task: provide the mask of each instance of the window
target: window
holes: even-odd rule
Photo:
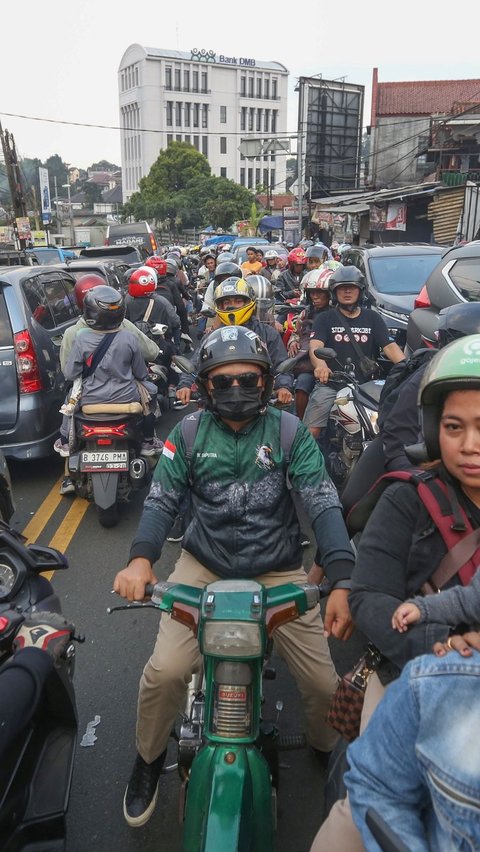
[[[451,279],[456,289],[467,301],[476,302],[480,301],[480,265],[478,257],[472,257],[468,258],[459,258],[445,275]],[[429,272],[427,272],[424,281],[428,276]],[[426,263],[430,263],[429,256]]]
[[[183,88],[186,92],[190,91],[190,71],[188,70],[184,70],[184,84]]]
[[[79,311],[73,299],[73,283],[65,282],[58,273],[48,273],[28,280],[23,283],[24,292],[32,314],[38,323],[48,330],[64,324],[79,315]],[[68,284],[68,291],[65,285]]]
[[[263,184],[267,189],[269,186],[269,176],[268,169],[264,168],[263,171]]]
[[[268,133],[270,129],[270,111],[269,109],[265,109],[264,124],[264,131]]]
[[[275,188],[275,170],[273,169],[271,169],[270,174],[270,188],[271,190]]]
[[[184,103],[184,126],[186,127],[190,127],[191,115],[191,104],[189,103]]]
[[[174,73],[175,85],[175,90],[179,91],[181,88],[181,72],[179,68],[176,68]]]
[[[257,109],[256,126],[256,130],[257,132],[261,132],[262,128],[262,123],[261,125],[262,119],[262,111],[261,109]]]
[[[199,91],[199,72],[195,70],[192,72],[193,76],[193,89],[192,89],[194,93],[198,93]]]
[[[170,145],[171,142],[173,142],[173,134],[167,134],[167,148],[169,144]]]
[[[273,79],[272,82],[272,99],[277,99],[277,91],[278,83],[277,79]]]
[[[220,153],[222,154],[226,154],[227,152],[227,138],[225,137],[220,137]]]
[[[182,122],[182,103],[180,102],[176,102],[175,109],[175,122],[176,126],[180,126],[181,128]]]
[[[248,168],[248,188],[251,189],[253,188],[253,168]]]
[[[202,152],[206,158],[207,156],[208,158],[208,137],[206,136],[202,136]]]
[[[207,93],[207,72],[202,72],[201,75],[201,89],[202,93]]]
[[[260,185],[261,180],[260,173],[261,175],[261,171],[258,167],[255,171],[255,185],[258,186]]]
[[[167,66],[165,70],[165,87],[168,91],[172,89],[172,70],[171,66]]]
[[[277,122],[278,110],[272,110],[272,114],[271,131],[274,135],[277,131]]]
[[[220,123],[227,123],[227,107],[225,106],[220,106]]]
[[[177,134],[176,136],[176,140],[177,142],[181,142],[182,140],[182,136],[181,134]]]
[[[261,98],[262,96],[262,81],[261,77],[258,77],[256,83],[256,94],[257,98]]]
[[[253,97],[254,95],[254,80],[253,76],[249,77],[248,84],[248,89],[249,97]]]
[[[199,122],[200,104],[194,102],[193,107],[193,126],[198,128],[199,126]]]
[[[227,178],[227,168],[225,167],[221,167],[220,172],[220,176],[224,178]]]
[[[189,135],[185,135],[185,137],[184,141],[189,144],[191,144],[191,136]]]
[[[194,136],[193,139],[194,140],[193,144],[197,151],[199,151],[199,141],[200,137],[198,136]]]
[[[264,96],[267,100],[270,96],[270,79],[268,78],[264,80]]]
[[[240,171],[240,184],[243,186],[245,186],[245,168],[241,168]]]
[[[207,130],[208,126],[208,104],[203,104],[202,107],[202,128]]]
[[[241,131],[246,131],[246,124],[247,108],[242,106],[241,111],[241,116],[240,125]]]
[[[252,108],[249,109],[249,115],[248,128],[249,132],[254,130],[254,114],[255,110]]]
[[[246,78],[245,76],[241,76],[240,81],[240,95],[242,96],[246,96]]]
[[[166,125],[168,126],[172,126],[173,122],[173,102],[169,101],[167,101],[166,106]]]

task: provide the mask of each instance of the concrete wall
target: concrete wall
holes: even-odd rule
[[[378,189],[389,187],[404,186],[421,182],[425,173],[425,169],[419,168],[416,155],[419,150],[419,143],[422,137],[428,136],[430,129],[430,117],[409,116],[395,117],[377,118],[377,126],[372,129],[372,136],[369,163],[369,184]]]

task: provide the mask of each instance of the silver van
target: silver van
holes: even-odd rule
[[[143,246],[150,255],[155,253],[158,247],[155,236],[147,220],[142,222],[117,224],[108,226],[105,243],[108,246],[119,246],[123,245],[138,246]]]

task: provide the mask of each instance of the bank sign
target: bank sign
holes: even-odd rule
[[[252,67],[255,67],[256,63],[254,59],[242,57],[230,57],[222,54],[216,55],[215,51],[195,48],[191,50],[191,60],[219,64],[236,65]]]

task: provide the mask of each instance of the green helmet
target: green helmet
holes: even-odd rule
[[[431,461],[440,458],[439,434],[439,425],[445,397],[450,391],[467,390],[480,390],[480,334],[463,337],[454,341],[445,347],[435,355],[427,367],[420,385],[418,397],[418,404],[420,412],[420,422],[428,456]]]

